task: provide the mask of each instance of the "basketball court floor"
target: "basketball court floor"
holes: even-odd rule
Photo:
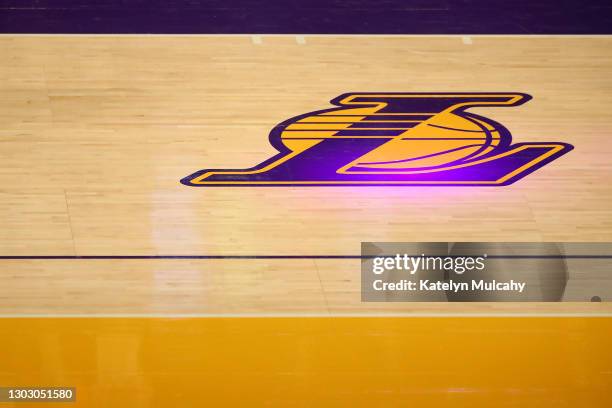
[[[0,386],[76,386],[78,406],[284,406],[435,406],[608,406],[612,384],[612,305],[590,300],[599,293],[581,293],[585,301],[556,303],[372,303],[360,301],[360,242],[369,241],[612,242],[612,140],[612,36],[399,35],[4,35],[0,37],[0,227]],[[514,92],[530,94],[534,99],[518,107],[473,107],[470,111],[502,122],[518,142],[565,142],[575,149],[512,185],[499,187],[379,186],[190,187],[179,181],[202,169],[241,169],[253,167],[277,153],[267,138],[272,128],[289,118],[332,107],[330,100],[348,92]]]

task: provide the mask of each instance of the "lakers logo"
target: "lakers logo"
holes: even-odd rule
[[[232,170],[202,170],[181,180],[185,185],[200,186],[367,185],[506,185],[516,181],[571,150],[572,145],[556,142],[528,143],[511,144],[511,133],[499,123],[471,112],[474,107],[507,107],[520,105],[532,98],[528,95],[517,93],[350,93],[335,98],[330,102],[338,107],[309,113],[292,118],[276,126],[270,133],[270,142],[279,151],[277,155],[252,168]]]

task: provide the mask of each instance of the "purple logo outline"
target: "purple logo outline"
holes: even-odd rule
[[[518,143],[512,144],[512,135],[504,126],[488,118],[465,111],[475,107],[520,106],[530,100],[531,95],[515,92],[469,93],[352,92],[343,94],[330,101],[335,107],[311,112],[296,116],[279,123],[270,131],[269,140],[278,153],[253,167],[245,169],[206,169],[198,171],[182,179],[181,183],[190,186],[400,186],[499,186],[511,184],[542,167],[573,149],[571,144],[559,142]]]

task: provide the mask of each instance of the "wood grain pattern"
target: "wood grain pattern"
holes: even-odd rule
[[[612,37],[582,38],[474,37],[470,45],[455,37],[307,37],[302,45],[293,37],[265,37],[259,46],[246,37],[134,37],[2,36],[0,42],[0,255],[299,254],[358,255],[360,241],[612,241],[611,130],[612,126]],[[575,150],[510,187],[497,188],[387,188],[190,188],[179,184],[179,179],[202,168],[244,168],[265,160],[275,152],[266,139],[272,126],[292,116],[329,107],[329,99],[348,91],[449,91],[476,92],[521,91],[535,98],[522,107],[472,109],[509,127],[516,141],[563,141],[575,145]],[[238,273],[266,283],[250,287],[233,299],[192,301],[216,284],[226,288],[236,271],[229,261],[195,264],[195,276],[214,270],[224,277],[190,286],[189,265],[66,262],[0,261],[1,311],[7,313],[49,310],[83,312],[98,310],[133,312],[145,311],[242,312],[281,310],[263,300],[278,291],[295,300],[291,311],[332,312],[362,310],[349,286],[344,295],[331,296],[321,285],[343,291],[345,275],[359,276],[352,262],[317,262],[319,278],[310,261],[255,262]],[[137,282],[125,295],[123,307],[109,296],[121,282],[127,284]],[[41,286],[36,276],[58,277],[54,285],[64,295],[54,298],[53,285]],[[161,279],[170,289],[151,292],[160,278],[171,274],[176,286]],[[184,308],[172,302],[183,293],[194,307]],[[575,310],[603,310],[606,306],[583,305]]]
[[[586,284],[586,291],[581,285],[588,278],[575,276],[569,282],[565,292],[573,302],[494,303],[484,302],[451,303],[439,302],[443,295],[433,291],[430,298],[422,297],[420,302],[361,302],[360,260],[271,260],[237,259],[197,260],[111,260],[1,260],[0,292],[0,315],[93,315],[146,316],[150,315],[255,316],[328,316],[351,315],[367,316],[396,315],[583,315],[612,316],[612,304],[608,302],[590,302],[591,295],[599,295],[607,301],[605,294],[609,294],[609,277],[598,281],[603,289],[597,289],[597,284]]]

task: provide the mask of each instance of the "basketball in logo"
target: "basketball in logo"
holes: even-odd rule
[[[532,98],[528,95],[519,93],[423,94],[419,93],[351,93],[334,98],[331,102],[339,107],[309,113],[292,118],[274,127],[270,134],[270,142],[279,151],[277,155],[252,168],[241,170],[201,170],[182,180],[184,184],[195,186],[241,185],[457,185],[508,185],[573,149],[569,144],[556,142],[512,144],[512,136],[504,126],[490,119],[471,112],[471,108],[519,106]]]

